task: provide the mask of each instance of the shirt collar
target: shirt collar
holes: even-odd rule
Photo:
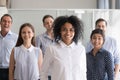
[[[11,35],[12,34],[11,30],[5,35]],[[0,33],[0,37],[4,37],[1,35],[1,30]]]
[[[51,39],[47,33],[46,31],[43,36],[46,38],[47,38]]]
[[[103,49],[102,47],[97,53],[102,53]],[[92,49],[89,54],[93,55],[92,51],[94,50]]]
[[[69,45],[67,45],[61,40],[60,39],[59,43],[61,46],[62,47],[68,47],[73,48],[75,46],[75,42],[73,42]]]
[[[27,49],[28,48],[24,47],[23,43],[21,46],[23,49],[23,50],[31,52],[33,50],[34,46],[32,44],[31,47]]]

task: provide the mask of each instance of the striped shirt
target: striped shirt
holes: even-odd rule
[[[49,37],[49,35],[45,32],[46,33],[41,34],[36,37],[36,47],[38,47],[42,50],[43,56],[45,53],[45,51],[48,46],[54,43],[54,40]]]
[[[14,32],[9,31],[5,37],[2,36],[0,32],[0,68],[8,68],[9,66],[9,62],[10,56],[12,49],[15,45],[17,40],[17,36],[18,38],[17,34],[13,33]]]

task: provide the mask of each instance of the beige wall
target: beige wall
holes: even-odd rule
[[[54,8],[57,9],[62,9],[60,8],[64,9],[68,8],[77,9],[75,8],[89,9],[96,9],[96,1],[98,0],[11,0],[11,8],[16,9],[42,9],[40,8],[45,9],[51,8],[50,9],[52,8],[53,10]]]
[[[0,0],[0,6],[6,6],[6,0]]]

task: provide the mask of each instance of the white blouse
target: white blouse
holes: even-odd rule
[[[25,48],[22,44],[20,47],[15,47],[14,50],[15,66],[15,68],[14,79],[19,80],[38,80],[39,78],[39,74],[38,61],[38,57],[40,54],[40,49],[33,46],[32,45],[29,49]]]
[[[46,51],[43,62],[41,73],[40,80],[47,80],[47,74],[49,70],[50,67],[51,69],[51,80],[86,80],[86,57],[85,48],[80,44],[82,43],[78,43],[77,45],[73,42],[72,44],[68,46],[61,41],[60,40],[59,44],[56,44],[49,47],[48,48]]]

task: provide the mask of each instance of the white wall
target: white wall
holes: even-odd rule
[[[13,17],[13,21],[12,30],[17,33],[18,33],[19,28],[22,24],[26,22],[30,22],[35,28],[36,34],[37,35],[45,31],[45,29],[42,24],[42,19],[44,15],[49,14],[53,16],[55,19],[57,16],[64,15],[76,15],[83,21],[84,25],[84,32],[83,36],[84,35],[83,43],[85,46],[88,41],[89,41],[91,32],[94,28],[96,19],[100,18],[101,17],[107,20],[107,21],[109,25],[108,24],[108,29],[107,31],[108,35],[113,36],[118,42],[120,46],[120,39],[119,41],[120,37],[119,35],[120,33],[120,26],[119,28],[120,22],[119,23],[120,19],[119,13],[120,15],[120,10],[97,10],[87,9],[89,10],[83,9],[77,9],[77,11],[74,9],[46,9],[31,10],[24,9],[26,10],[9,10],[8,13]]]
[[[8,13],[8,11],[6,7],[0,7],[0,18],[6,13]],[[1,27],[0,25],[0,29],[1,31]]]
[[[96,0],[11,0],[11,8],[16,9],[37,9],[44,8],[45,9],[52,8],[59,9],[57,8],[61,9],[62,7],[62,9],[71,8],[73,9],[78,8],[82,8],[86,9],[84,8],[91,9],[96,9]]]
[[[76,13],[76,10],[74,9],[51,9],[53,10],[47,9],[45,10],[44,8],[43,10],[41,9],[39,10],[9,10],[8,13],[11,14],[12,18],[13,16],[12,32],[13,31],[16,33],[20,32],[19,31],[20,26],[24,23],[28,22],[32,24],[35,28],[36,35],[38,35],[44,32],[45,32],[45,28],[43,26],[42,19],[44,15],[49,14],[53,16],[55,18],[61,15],[74,15],[79,16],[79,18],[83,21],[84,25],[84,31],[85,29],[84,33],[84,37],[83,44],[87,44],[85,43],[89,41],[89,36],[91,32],[92,28],[91,29],[92,21],[92,16],[93,18],[92,14],[92,10],[87,10],[81,9],[77,11],[79,13]]]
[[[48,9],[43,9],[37,10],[33,10],[29,9],[31,10],[8,10],[8,12],[13,18],[12,30],[16,33],[18,33],[19,29],[19,28],[22,24],[27,22],[32,24],[35,28],[36,35],[37,35],[44,32],[45,31],[45,27],[44,29],[42,21],[43,16],[47,14],[51,15],[55,18],[60,15],[69,15],[73,14],[73,11],[69,11],[65,9],[58,10],[56,9],[50,9],[52,10]]]

